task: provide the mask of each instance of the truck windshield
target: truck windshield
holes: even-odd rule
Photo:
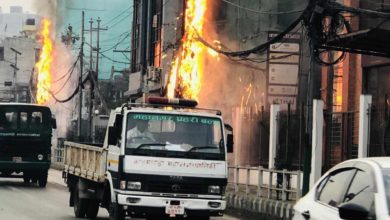
[[[51,130],[48,118],[48,114],[46,110],[42,109],[42,107],[28,106],[18,106],[4,105],[0,107],[0,137],[8,136],[12,136],[18,133],[18,135],[23,134],[27,134],[41,133],[47,130]]]
[[[127,117],[126,143],[125,154],[165,157],[179,157],[201,159],[224,160],[225,154],[222,130],[222,124],[220,119],[216,118],[196,116],[186,115],[158,114],[129,113]]]

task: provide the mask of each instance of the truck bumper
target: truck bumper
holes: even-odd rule
[[[0,173],[3,169],[3,171],[7,170],[8,171],[14,171],[41,170],[46,170],[50,168],[50,162],[30,162],[26,161],[20,162],[2,161],[0,161]]]
[[[205,215],[212,216],[222,216],[224,211],[226,208],[226,201],[222,200],[208,199],[195,199],[173,198],[163,197],[145,196],[133,195],[117,194],[118,204],[123,206],[127,206],[127,210],[130,212],[134,211],[139,212],[159,214],[165,213],[165,209],[168,204],[172,201],[180,201],[181,206],[183,206],[187,215],[197,215],[201,216]]]

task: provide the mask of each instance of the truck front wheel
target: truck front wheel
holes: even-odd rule
[[[124,220],[125,218],[125,213],[123,209],[119,204],[115,203],[111,203],[109,208],[109,212],[110,220]]]
[[[86,213],[87,218],[91,219],[95,219],[97,216],[99,209],[99,201],[97,200],[89,200],[89,202],[87,206]]]
[[[25,172],[23,172],[23,180],[25,184],[26,182],[26,184],[30,183],[31,179],[31,175],[29,173]]]
[[[82,218],[86,215],[87,207],[87,201],[88,200],[79,198],[79,192],[78,187],[74,187],[73,197],[74,209],[74,213],[77,218]]]
[[[46,187],[47,183],[48,175],[48,171],[46,170],[47,171],[43,171],[40,175],[38,181],[38,183],[39,187],[43,188]]]

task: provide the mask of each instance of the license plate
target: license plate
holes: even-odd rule
[[[184,215],[184,207],[179,205],[170,205],[166,206],[166,214],[167,214],[171,217],[175,217],[177,215]]]
[[[22,162],[22,157],[14,157],[12,158],[13,162]]]

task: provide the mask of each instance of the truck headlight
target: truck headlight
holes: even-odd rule
[[[126,181],[120,181],[120,189],[124,190],[125,188],[126,190]]]
[[[142,185],[141,182],[137,182],[129,181],[127,184],[127,189],[132,190],[141,190]]]
[[[208,192],[212,194],[219,194],[221,192],[220,187],[221,186],[218,186],[212,185],[208,187]]]

